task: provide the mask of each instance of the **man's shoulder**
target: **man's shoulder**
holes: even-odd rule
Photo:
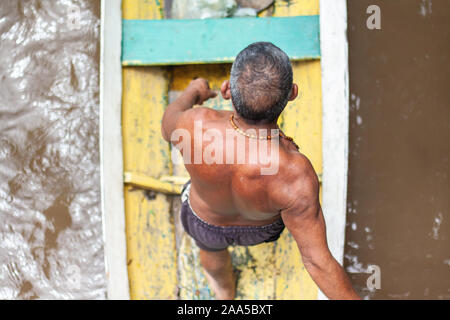
[[[188,129],[193,127],[195,121],[209,121],[216,120],[224,116],[225,111],[216,110],[206,107],[197,107],[184,111],[182,115],[177,122],[177,128],[184,128]]]
[[[309,159],[304,155],[298,152],[290,153],[285,156],[282,163],[280,163],[280,174],[275,178],[271,184],[271,190],[278,190],[272,194],[275,202],[280,206],[281,210],[286,209],[293,206],[297,203],[311,201],[318,196],[319,186],[319,181],[316,173]]]

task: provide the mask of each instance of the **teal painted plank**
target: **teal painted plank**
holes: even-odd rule
[[[291,60],[297,60],[316,59],[320,58],[319,25],[319,16],[298,16],[294,17],[272,18],[235,18],[192,20],[123,20],[123,47],[122,57],[123,65],[138,66],[184,64],[217,63],[232,62],[238,53],[249,44],[258,41],[268,41],[274,43],[287,53]]]

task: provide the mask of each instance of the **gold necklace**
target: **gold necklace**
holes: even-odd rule
[[[275,137],[270,135],[264,136],[258,136],[245,132],[238,127],[234,121],[234,115],[233,113],[230,117],[230,122],[235,131],[249,138],[255,139],[266,140],[270,140]],[[279,133],[278,136],[292,142],[296,147],[298,149],[299,149],[298,145],[294,142],[292,137],[287,136],[284,134],[280,132],[282,131],[278,129]]]

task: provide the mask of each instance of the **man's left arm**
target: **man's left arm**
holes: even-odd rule
[[[330,299],[360,299],[353,288],[347,275],[341,265],[335,260],[330,251],[327,244],[325,223],[321,207],[319,201],[319,182],[315,173],[308,160],[305,170],[292,186],[292,195],[294,200],[289,207],[282,211],[282,215],[283,221],[297,243],[301,253],[303,262],[306,269],[314,281],[326,296]]]
[[[170,138],[172,133],[177,127],[177,123],[184,112],[190,109],[195,105],[202,105],[204,101],[217,96],[217,93],[211,90],[207,81],[202,78],[197,78],[199,79],[192,80],[189,85],[176,100],[167,107],[162,119],[162,127],[161,127],[163,138],[170,143]]]

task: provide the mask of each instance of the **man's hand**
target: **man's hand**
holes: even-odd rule
[[[186,89],[185,92],[191,91],[196,98],[194,105],[202,105],[204,101],[217,96],[216,92],[210,89],[208,81],[202,78],[197,78],[193,80],[192,80]]]
[[[166,141],[170,141],[171,134],[176,129],[177,123],[183,114],[190,110],[195,105],[201,105],[208,99],[216,97],[217,93],[211,90],[207,81],[202,78],[198,78],[191,81],[189,85],[177,99],[167,107],[163,116],[161,129],[163,137]]]

